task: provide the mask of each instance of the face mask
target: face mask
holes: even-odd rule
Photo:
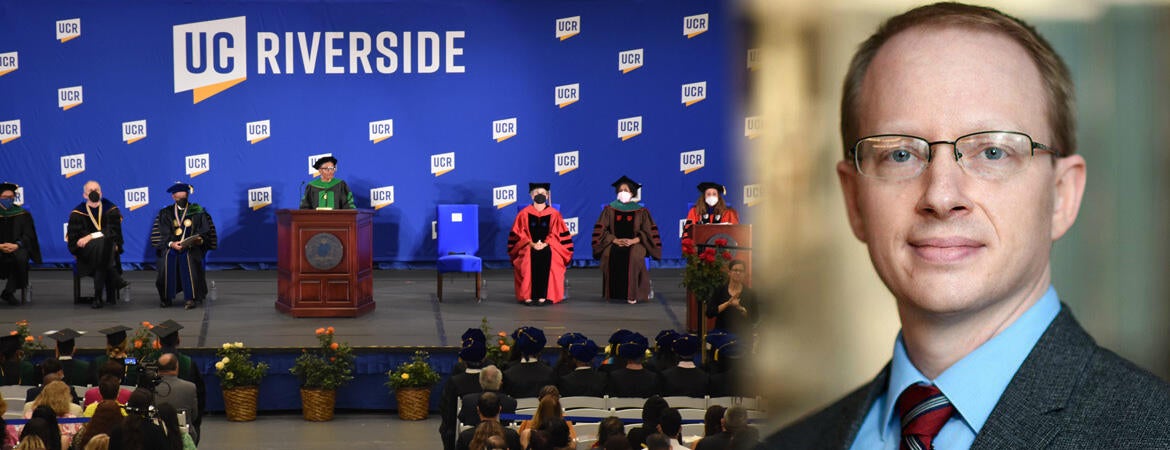
[[[622,203],[628,203],[632,199],[632,195],[630,192],[622,191],[624,192],[619,192],[617,195],[617,199]]]
[[[6,198],[4,199],[0,199],[0,204],[3,208],[8,209],[12,208],[14,205],[14,200],[16,199],[10,198]]]
[[[97,202],[101,200],[101,194],[96,191],[91,191],[88,195],[88,200],[91,202]]]
[[[188,203],[188,199],[184,198],[183,198],[176,201],[176,205],[180,207],[180,208],[184,208],[187,207]]]
[[[719,199],[717,196],[709,196],[705,197],[705,203],[709,206],[714,206],[718,203]]]
[[[543,204],[547,202],[547,196],[543,194],[538,194],[534,196],[533,200],[535,204]]]

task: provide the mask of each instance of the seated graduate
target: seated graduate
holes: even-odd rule
[[[533,203],[522,209],[517,215],[509,235],[508,252],[514,268],[514,281],[517,300],[527,305],[543,305],[550,301],[557,304],[564,299],[564,276],[567,264],[571,261],[573,250],[572,237],[560,213],[549,204],[550,183],[529,183]]]
[[[90,364],[86,361],[75,359],[76,338],[81,337],[83,333],[69,328],[66,328],[45,334],[44,336],[56,341],[56,359],[60,362],[63,372],[63,381],[72,386],[86,386],[94,384]]]
[[[23,357],[21,337],[17,334],[0,336],[0,386],[9,385],[26,385],[35,386],[40,383],[41,379],[36,373],[34,365]]]
[[[625,362],[625,366],[614,370],[609,373],[605,390],[605,394],[614,397],[636,397],[645,398],[657,394],[661,384],[659,374],[645,368],[643,364],[648,347],[648,340],[641,334],[634,332],[626,333],[620,343],[615,344],[615,353]]]
[[[504,392],[515,398],[533,398],[538,396],[540,389],[544,386],[555,382],[554,372],[551,366],[538,358],[547,342],[544,332],[539,328],[527,326],[522,326],[514,331],[511,335],[514,341],[513,351],[521,356],[519,363],[514,364],[504,371]]]
[[[300,209],[356,209],[352,193],[345,181],[335,178],[337,167],[337,161],[335,157],[329,156],[317,160],[314,164],[314,169],[319,172],[320,177],[310,182],[306,188],[305,192],[300,204]]]
[[[14,291],[26,288],[28,284],[29,260],[39,264],[42,260],[33,219],[30,213],[19,205],[15,205],[15,196],[18,185],[6,182],[0,184],[0,278],[8,280],[0,296],[5,302],[15,306],[20,302],[15,298]]]
[[[124,250],[122,231],[122,216],[118,207],[108,200],[103,198],[100,183],[91,180],[85,183],[83,190],[85,200],[71,211],[67,227],[67,238],[69,250],[77,259],[77,270],[80,276],[92,276],[94,280],[94,300],[91,306],[95,309],[103,307],[104,303],[115,304],[118,290],[130,284],[121,278],[120,255]]]
[[[193,187],[185,183],[177,182],[166,190],[175,201],[160,210],[155,220],[151,236],[151,243],[158,255],[156,284],[160,298],[160,307],[170,307],[177,292],[184,293],[185,309],[191,309],[203,302],[208,292],[203,260],[206,252],[217,248],[217,234],[212,218],[201,205],[189,202],[189,196],[193,191]]]
[[[603,299],[623,299],[632,304],[647,300],[651,291],[649,274],[644,262],[645,256],[661,259],[661,243],[658,229],[648,211],[632,199],[642,186],[624,175],[612,184],[617,193],[617,199],[604,208],[593,228],[592,243],[593,257],[599,260],[602,273]]]
[[[606,379],[606,373],[594,369],[591,364],[600,349],[590,338],[569,343],[568,350],[576,365],[575,369],[571,372],[562,376],[558,379],[557,386],[562,395],[566,397],[573,396],[581,396],[600,397],[604,395],[604,391]]]
[[[725,202],[726,188],[722,185],[712,182],[702,182],[697,187],[700,193],[699,199],[688,212],[683,231],[682,239],[689,239],[693,237],[693,228],[695,224],[739,224],[739,219],[737,211]]]

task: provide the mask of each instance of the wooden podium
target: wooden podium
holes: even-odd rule
[[[699,224],[694,226],[693,237],[697,250],[701,252],[708,247],[715,247],[716,239],[724,239],[728,241],[724,249],[732,253],[732,260],[742,260],[745,264],[745,284],[750,287],[751,283],[752,265],[751,252],[752,230],[751,225],[741,225]],[[706,326],[700,330],[700,322],[704,316],[703,303],[704,299],[697,299],[688,290],[687,301],[687,330],[693,332],[705,332],[713,328],[715,322],[714,318],[706,319]]]
[[[355,317],[374,310],[372,274],[372,248],[373,212],[364,210],[281,210],[277,212],[278,224],[278,293],[275,307],[280,311],[298,317]]]

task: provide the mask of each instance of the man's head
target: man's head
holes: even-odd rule
[[[319,159],[314,165],[314,169],[318,171],[323,182],[329,182],[334,178],[337,168],[337,158],[330,156]]]
[[[498,391],[502,384],[502,372],[494,365],[489,365],[482,369],[479,375],[479,380],[481,388],[486,391]]]
[[[682,418],[680,413],[677,409],[669,408],[662,411],[658,426],[658,431],[670,438],[677,438],[681,433]]]
[[[120,389],[120,380],[119,378],[107,375],[101,378],[98,386],[100,395],[103,400],[116,400]]]
[[[1030,26],[992,9],[948,3],[925,6],[889,20],[857,51],[846,78],[841,129],[848,155],[837,166],[853,234],[866,244],[876,271],[898,301],[904,324],[908,315],[930,314],[936,317],[981,311],[994,305],[1018,305],[1041,296],[1050,282],[1049,259],[1051,247],[1074,223],[1084,189],[1085,162],[1074,152],[1071,85],[1067,69],[1049,46]],[[983,134],[960,140],[956,138],[986,131],[1008,131],[1006,140],[982,140]],[[907,165],[917,165],[920,171],[898,171]],[[914,136],[923,140],[893,138],[887,135]]]
[[[176,355],[172,353],[164,353],[158,358],[159,370],[159,375],[177,375],[178,371],[178,363]]]
[[[14,204],[18,186],[12,183],[5,182],[0,184],[0,208],[7,209],[11,208]]]
[[[64,375],[64,371],[63,366],[58,359],[54,358],[49,358],[42,362],[40,366],[42,376],[46,375],[55,374],[60,375],[62,378]]]
[[[186,207],[190,195],[193,187],[187,183],[177,182],[171,186],[166,191],[171,194],[175,203],[181,207]]]
[[[726,409],[722,421],[724,431],[734,434],[746,429],[748,423],[747,412],[742,406],[736,405],[732,405]]]
[[[481,420],[495,418],[499,415],[501,408],[499,397],[495,392],[483,392],[479,397],[476,407]]]
[[[90,202],[95,203],[101,200],[102,192],[100,184],[96,181],[90,180],[85,183],[83,187],[83,197]]]
[[[645,445],[648,450],[670,450],[671,446],[668,437],[661,433],[655,433],[647,436]]]
[[[544,204],[548,202],[550,198],[550,183],[529,183],[530,192],[530,196],[533,200],[533,204]]]

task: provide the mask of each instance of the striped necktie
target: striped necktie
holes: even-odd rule
[[[901,418],[902,439],[900,450],[929,450],[933,448],[932,441],[939,431],[955,411],[954,407],[935,385],[925,385],[915,384],[905,389],[898,398],[895,407]]]

